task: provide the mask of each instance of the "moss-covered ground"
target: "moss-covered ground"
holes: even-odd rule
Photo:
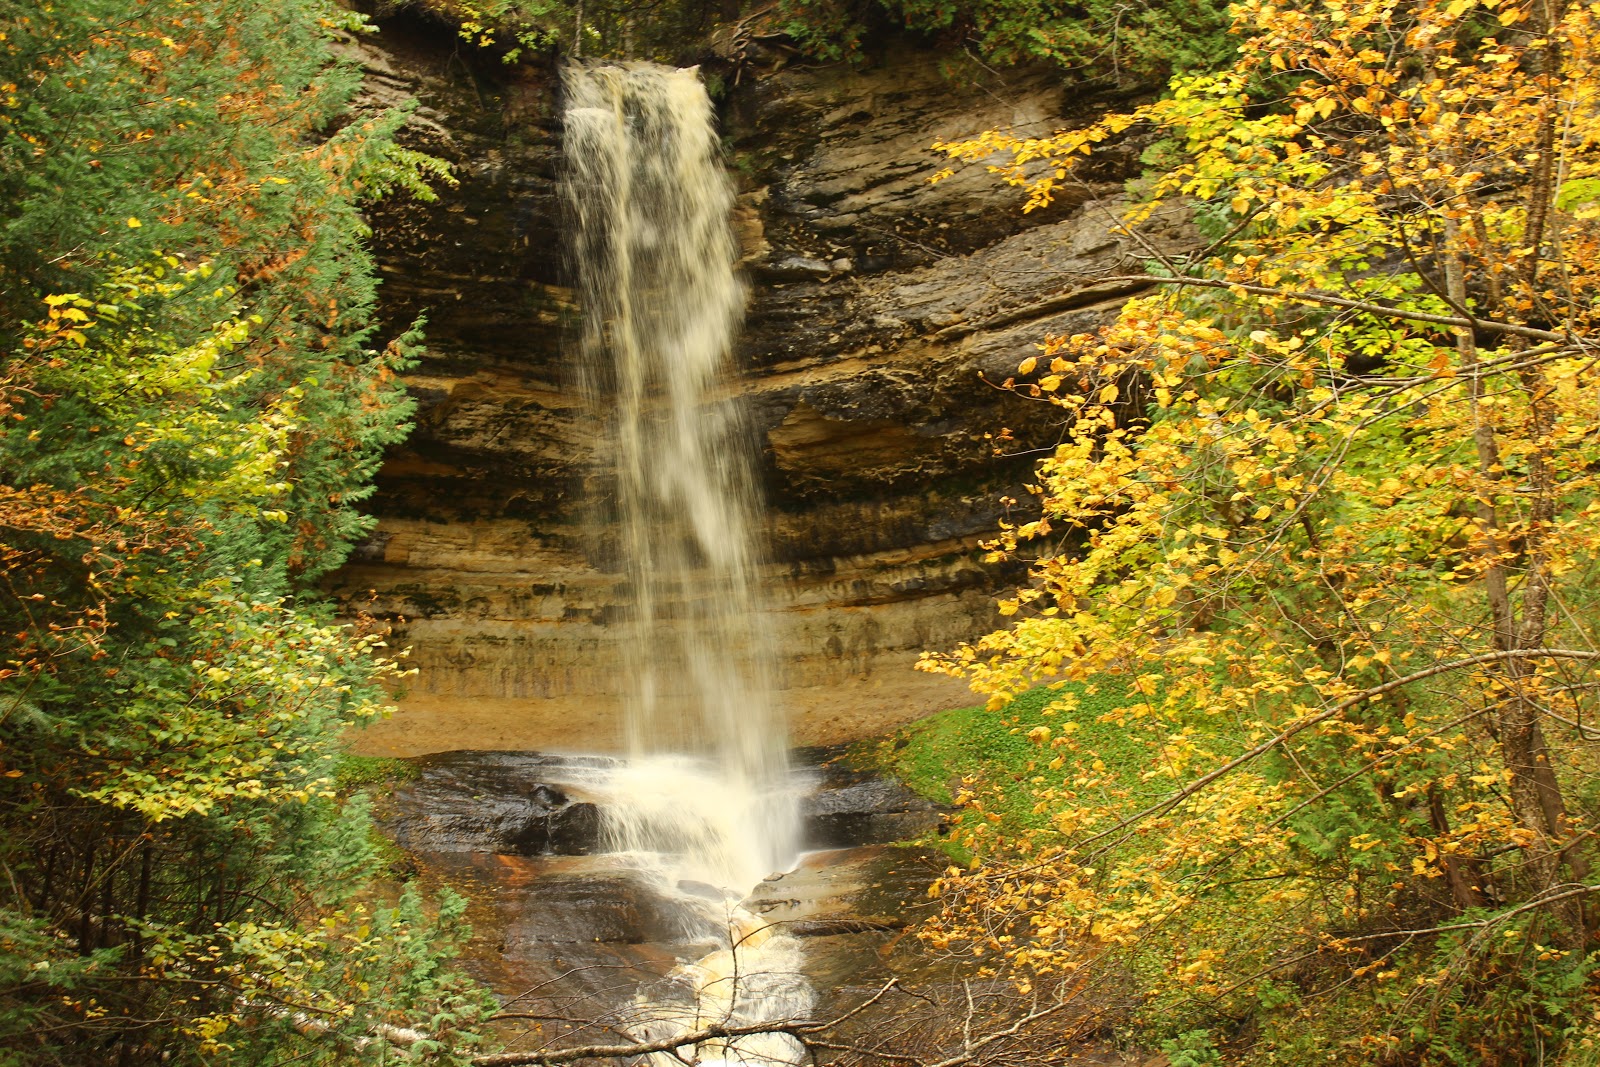
[[[859,758],[894,775],[919,794],[953,810],[965,796],[975,798],[999,835],[1012,836],[1045,823],[1033,790],[1050,771],[1049,763],[1057,758],[1102,772],[1117,784],[1134,787],[1150,759],[1148,740],[1107,716],[1140,699],[1120,678],[1108,677],[1093,683],[1072,683],[1056,688],[1043,686],[1021,695],[998,712],[979,705],[941,712],[903,728],[887,740],[863,747]],[[1054,748],[1041,737],[1041,728],[1049,731],[1049,739],[1067,738],[1068,744]],[[1076,706],[1064,711],[1059,705],[1065,696],[1075,697]]]

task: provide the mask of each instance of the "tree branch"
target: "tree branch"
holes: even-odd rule
[[[669,1052],[708,1041],[754,1035],[784,1033],[803,1041],[804,1035],[838,1026],[872,1007],[899,984],[898,979],[891,979],[868,999],[837,1018],[825,1021],[803,1020],[777,1020],[738,1026],[713,1024],[660,1040],[621,1044],[580,1046],[542,1051],[495,1053],[477,1056],[471,1061],[474,1067],[550,1067],[586,1059],[626,1059],[661,1052]]]
[[[1095,285],[1123,284],[1172,285],[1241,291],[1256,295],[1350,309],[1393,319],[1412,321],[1512,335],[1537,340],[1566,344],[1577,342],[1573,335],[1488,319],[1432,314],[1318,292],[1299,292],[1242,282],[1190,277],[1164,277],[1148,275],[1128,275],[1124,276],[1095,276]]]
[[[498,1053],[477,1056],[471,1061],[475,1067],[550,1067],[586,1059],[625,1059],[661,1052],[672,1052],[678,1049],[712,1040],[761,1034],[784,1033],[795,1036],[821,1028],[827,1024],[811,1021],[788,1021],[732,1026],[714,1024],[661,1040],[622,1044],[581,1046],[543,1051]]]
[[[1499,651],[1442,663],[1360,692],[1320,712],[1303,718],[1222,766],[1204,775],[1162,800],[1120,821],[1115,825],[1090,837],[1080,844],[1081,848],[1128,828],[1152,816],[1164,813],[1228,774],[1274,749],[1295,736],[1356,706],[1418,681],[1470,667],[1513,660],[1548,658],[1600,661],[1600,652],[1567,649],[1537,648]]]

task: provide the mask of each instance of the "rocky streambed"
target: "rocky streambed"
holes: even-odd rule
[[[1049,1062],[1078,1067],[1158,1067],[1163,1059],[1116,1050],[1106,1020],[1126,1009],[1085,983],[1069,980],[1070,990],[1041,985],[1025,993],[969,955],[933,953],[916,937],[916,926],[938,906],[926,889],[950,862],[941,849],[907,839],[931,840],[942,829],[943,813],[890,777],[851,767],[838,748],[800,750],[794,784],[801,795],[804,852],[791,870],[772,873],[741,898],[677,874],[658,856],[609,853],[605,837],[606,777],[621,762],[609,757],[490,751],[446,752],[409,760],[415,772],[379,797],[380,823],[406,853],[404,862],[430,893],[447,887],[466,896],[473,933],[462,962],[501,1002],[494,1035],[510,1051],[543,1053],[583,1046],[617,1046],[648,1036],[674,1035],[731,1017],[716,994],[729,989],[778,1006],[763,1018],[842,1020],[825,1038],[861,1061],[917,1066],[959,1056],[963,1042],[1012,1027],[1012,1033],[972,1059],[974,1065]],[[797,1063],[819,1050],[719,1049],[709,1044],[683,1052],[689,1062]],[[1018,1005],[1038,1007],[1052,997],[1065,998],[1065,1009],[1018,1027]]]
[[[801,795],[804,852],[794,869],[773,873],[740,902],[711,885],[679,879],[649,857],[610,854],[604,836],[607,772],[619,764],[607,757],[463,750],[415,758],[414,777],[397,783],[379,802],[380,821],[428,887],[451,887],[467,896],[474,935],[465,961],[471,973],[501,996],[510,1014],[546,1016],[546,1029],[531,1037],[520,1020],[507,1025],[520,1041],[548,1041],[550,1026],[569,1028],[570,1036],[615,1031],[669,975],[729,933],[717,927],[718,908],[740,909],[797,940],[817,1011],[825,1013],[879,987],[890,978],[926,966],[907,930],[927,905],[926,886],[948,861],[933,848],[898,843],[939,829],[942,814],[894,779],[850,767],[835,748],[800,751],[794,784]],[[694,897],[712,906],[684,907]]]

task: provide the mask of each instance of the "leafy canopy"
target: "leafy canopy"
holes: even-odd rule
[[[1011,626],[922,665],[969,679],[997,708],[1036,683],[1119,676],[1144,699],[1102,715],[1146,746],[1143,788],[1109,790],[1069,731],[1037,735],[1052,760],[1032,790],[1050,825],[1014,835],[974,872],[951,871],[937,944],[976,946],[1044,970],[1085,967],[1105,951],[1123,952],[1154,995],[1144,1017],[1174,1031],[1256,1011],[1265,1016],[1253,1054],[1265,1061],[1535,1062],[1548,1035],[1579,1032],[1588,962],[1594,706],[1596,521],[1595,294],[1600,291],[1600,70],[1595,6],[1468,0],[1344,0],[1305,7],[1251,0],[1235,7],[1244,44],[1230,70],[1176,79],[1166,100],[1049,138],[1019,139],[999,131],[941,147],[958,160],[985,162],[1042,210],[1095,146],[1137,129],[1157,135],[1144,203],[1125,220],[1129,237],[1160,204],[1187,204],[1209,246],[1181,259],[1148,247],[1147,291],[1099,333],[1049,339],[1020,366],[1012,388],[1061,407],[1067,438],[1038,469],[1039,520],[1003,530],[993,550],[1034,556],[1031,581],[1001,604]],[[1054,712],[1069,723],[1082,712],[1064,689]]]
[[[1234,47],[1226,32],[1228,4],[1207,0],[1151,0],[1131,4],[1114,0],[977,0],[968,3],[943,0],[783,0],[776,7],[781,26],[811,54],[824,59],[855,59],[873,28],[888,25],[927,35],[999,66],[1042,61],[1061,66],[1077,80],[1122,89],[1156,87],[1176,72],[1215,68],[1228,62]]]

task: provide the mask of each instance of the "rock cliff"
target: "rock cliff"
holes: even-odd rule
[[[1085,275],[1149,257],[1140,244],[1110,234],[1129,161],[1110,154],[1066,200],[1024,217],[1016,194],[976,168],[934,185],[933,141],[1000,125],[1048,132],[1089,106],[1066,97],[1060,77],[1044,71],[948,73],[937,54],[901,45],[860,66],[784,64],[784,56],[707,61],[717,74],[729,161],[741,189],[737,222],[751,294],[739,358],[769,499],[766,571],[781,631],[782,685],[799,743],[828,744],[969,700],[959,684],[910,671],[919,649],[949,646],[994,626],[992,593],[1017,576],[983,564],[977,545],[1017,503],[1033,456],[1060,432],[1053,410],[996,389],[1043,334],[1080,330],[1100,320],[1128,294],[1084,284]],[[434,205],[386,204],[372,218],[390,324],[428,316],[428,353],[406,378],[419,404],[416,433],[387,458],[372,505],[380,524],[333,583],[342,602],[391,619],[416,668],[395,719],[371,729],[356,743],[365,751],[403,754],[462,747],[604,750],[615,744],[621,571],[585,517],[583,488],[597,479],[600,418],[577,398],[563,354],[578,313],[566,283],[556,73],[548,63],[495,64],[465,56],[450,27],[408,16],[356,47],[374,104],[417,97],[413,143],[454,162],[461,182]],[[1158,219],[1143,241],[1181,242],[1178,225]],[[991,434],[1014,431],[1001,455]]]

